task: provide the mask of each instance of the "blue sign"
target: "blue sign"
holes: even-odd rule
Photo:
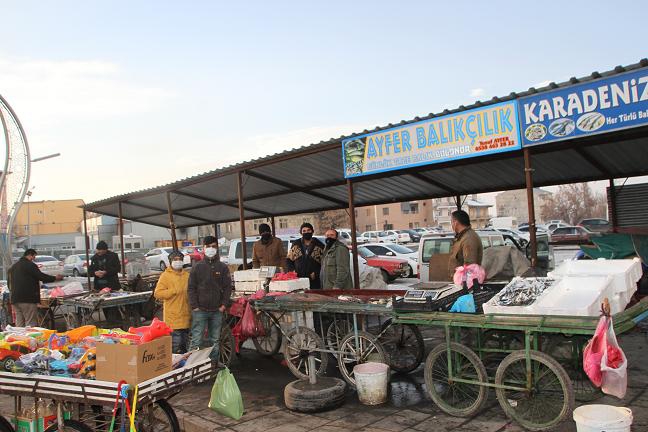
[[[523,145],[528,146],[591,135],[648,124],[648,68],[581,84],[518,99],[518,107]]]

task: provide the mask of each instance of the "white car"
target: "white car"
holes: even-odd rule
[[[229,244],[220,246],[219,251],[219,255],[221,262],[227,264],[231,272],[243,269],[243,262],[242,243],[240,238],[231,240]],[[252,253],[254,243],[260,239],[260,236],[253,236],[251,237],[246,237],[246,251],[248,268],[252,268]],[[300,236],[294,235],[279,235],[278,237],[283,241],[286,252],[290,249],[292,241],[294,241],[300,238]]]
[[[378,234],[379,238],[378,241],[381,243],[386,243],[390,242],[395,243],[411,243],[411,238],[408,233],[400,233],[395,230],[386,230]]]
[[[64,269],[64,264],[53,256],[41,255],[37,255],[33,261],[42,272],[49,275],[55,276],[63,273]]]
[[[173,247],[166,247],[162,248],[156,248],[149,251],[145,255],[146,259],[148,263],[150,269],[158,270],[163,271],[169,266],[169,262],[168,255],[173,251]]]
[[[359,243],[363,243],[378,242],[379,240],[379,231],[367,231],[357,238],[357,242]]]
[[[393,243],[370,243],[363,246],[378,256],[393,257],[399,258],[407,260],[409,268],[404,276],[406,278],[418,276],[418,253],[404,246]]]

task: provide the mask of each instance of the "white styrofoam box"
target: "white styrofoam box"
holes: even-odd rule
[[[297,290],[305,290],[310,288],[310,283],[308,278],[301,278],[297,279],[278,281],[274,281],[270,282],[269,287],[269,291],[276,291],[289,292]]]
[[[545,290],[531,305],[525,306],[501,306],[496,304],[503,293],[510,284],[514,283],[516,279],[521,279],[523,278],[514,278],[508,285],[487,302],[482,305],[484,314],[518,314],[522,315],[529,314],[535,314],[534,307],[541,298],[547,294],[547,292],[551,290],[551,286],[545,289]],[[544,278],[541,277],[537,278],[524,278],[524,279],[531,280],[538,279],[545,280],[551,278]]]
[[[263,288],[263,281],[236,281],[234,284],[235,291],[240,292],[250,292],[254,293]]]
[[[251,269],[247,270],[240,270],[234,272],[234,282],[244,282],[253,281],[255,282],[260,280],[260,269]]]

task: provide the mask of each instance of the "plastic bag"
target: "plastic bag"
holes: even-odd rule
[[[449,312],[472,313],[476,313],[476,307],[473,294],[466,294],[459,297],[455,302],[449,311]]]
[[[229,417],[235,420],[239,420],[242,416],[244,410],[242,398],[240,391],[234,377],[230,372],[228,368],[224,368],[219,372],[212,388],[210,401],[208,407],[219,414]]]
[[[624,353],[621,349],[616,338],[612,321],[610,318],[606,336],[606,348],[603,352],[601,360],[600,367],[602,374],[602,380],[601,389],[604,393],[612,395],[621,399],[625,396],[627,385],[627,359]]]
[[[484,268],[477,264],[471,264],[467,265],[456,267],[453,279],[454,284],[461,286],[464,281],[466,282],[468,288],[472,288],[474,280],[476,278],[481,285],[484,282],[486,274]]]
[[[263,326],[257,318],[255,309],[254,311],[248,302],[246,306],[245,311],[241,320],[241,336],[245,338],[256,337],[265,335],[265,331]]]
[[[605,316],[600,319],[596,329],[594,335],[585,348],[583,354],[583,369],[591,381],[596,387],[600,387],[602,379],[601,364],[602,359],[606,346],[606,335],[608,320]]]

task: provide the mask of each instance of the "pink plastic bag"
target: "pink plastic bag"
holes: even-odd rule
[[[248,303],[242,318],[241,319],[241,335],[245,338],[263,336],[265,336],[265,330],[263,326],[258,319],[256,315],[256,311]]]
[[[592,382],[596,387],[600,387],[602,382],[601,361],[606,348],[606,335],[608,320],[604,315],[599,321],[594,335],[585,348],[583,354],[583,369]]]
[[[620,347],[616,338],[613,326],[612,319],[610,319],[606,335],[606,349],[604,350],[600,365],[602,376],[602,380],[601,389],[604,393],[612,395],[622,399],[625,395],[627,387],[627,359],[624,353]],[[621,362],[612,361],[610,356],[616,356],[620,354]]]
[[[484,282],[486,275],[485,269],[477,264],[471,264],[462,266],[456,268],[453,278],[454,285],[462,285],[465,280],[468,288],[472,288],[474,279],[477,279],[480,284]]]

